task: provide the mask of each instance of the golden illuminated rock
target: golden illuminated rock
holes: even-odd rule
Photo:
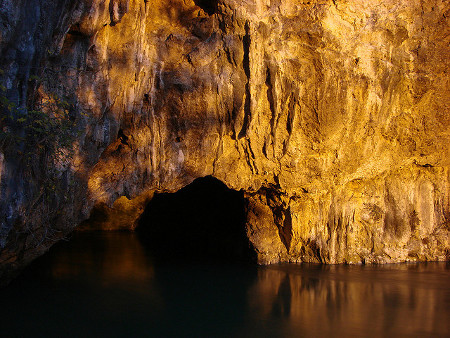
[[[300,261],[333,263],[394,262],[409,260],[445,260],[449,254],[450,181],[449,166],[450,95],[449,5],[447,1],[392,0],[380,2],[360,0],[312,1],[222,0],[205,7],[203,1],[164,0],[156,1],[81,1],[61,10],[64,15],[47,28],[55,35],[43,47],[48,52],[38,55],[45,68],[42,89],[70,97],[81,130],[68,174],[79,183],[70,192],[75,198],[61,205],[62,215],[55,220],[63,234],[71,230],[97,205],[112,205],[121,195],[130,199],[157,191],[176,191],[198,177],[213,175],[233,189],[245,191],[248,204],[247,232],[261,263]],[[14,253],[18,250],[6,237],[22,226],[8,219],[3,227],[3,247]],[[1,37],[2,49],[11,40],[17,23],[13,19]],[[3,186],[12,185],[6,157],[0,170]],[[4,203],[17,212],[29,208],[31,201],[25,197],[15,204]],[[20,76],[5,68],[13,84],[18,85]],[[2,198],[11,198],[4,187]]]

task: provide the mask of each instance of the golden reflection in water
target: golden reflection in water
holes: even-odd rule
[[[76,235],[68,242],[58,244],[33,267],[21,282],[1,294],[0,318],[9,318],[9,331],[2,325],[2,332],[34,332],[33,325],[51,320],[55,324],[63,323],[73,313],[73,329],[78,330],[80,313],[93,329],[104,323],[103,329],[114,334],[121,330],[125,337],[134,322],[144,336],[156,331],[155,336],[296,337],[392,337],[403,336],[448,337],[450,300],[450,263],[399,264],[370,266],[315,265],[276,265],[263,267],[192,262],[154,262],[149,250],[134,233],[120,232],[84,232]],[[36,307],[45,308],[40,317],[24,326],[22,318],[34,318]],[[60,330],[56,325],[49,330]],[[69,305],[64,299],[72,299]]]
[[[93,237],[90,233],[75,234],[76,237],[83,237],[63,244],[70,244],[61,249],[57,248],[51,258],[52,262],[48,265],[51,270],[51,274],[54,279],[63,279],[68,280],[83,276],[95,276],[95,283],[99,282],[104,286],[112,284],[144,284],[150,282],[154,276],[154,270],[153,263],[134,233],[106,232]]]
[[[257,281],[249,291],[248,302],[253,319],[262,322],[278,318],[283,323],[281,328],[285,337],[301,333],[302,336],[315,336],[319,333],[329,336],[351,336],[365,331],[367,336],[408,335],[439,333],[444,335],[450,331],[446,306],[450,300],[439,299],[442,295],[449,297],[442,289],[443,280],[439,280],[435,275],[430,279],[424,265],[361,266],[308,266],[307,269],[295,266],[276,266],[259,269]]]

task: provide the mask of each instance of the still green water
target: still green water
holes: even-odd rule
[[[57,245],[30,266],[23,275],[6,288],[0,290],[0,337],[7,337],[403,337],[450,337],[450,264],[444,263],[402,264],[375,266],[278,265],[262,267],[242,264],[187,261],[183,262],[155,260],[136,235],[132,233],[81,233],[73,236],[72,240]]]

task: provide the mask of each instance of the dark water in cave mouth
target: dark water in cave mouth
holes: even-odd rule
[[[431,263],[372,266],[277,265],[269,266],[258,266],[239,263],[216,263],[191,260],[182,263],[174,261],[155,261],[152,254],[135,233],[115,232],[109,233],[93,232],[74,234],[70,241],[58,244],[36,261],[14,283],[0,291],[0,337],[132,337],[136,336],[157,337],[344,337],[450,336],[450,263]]]

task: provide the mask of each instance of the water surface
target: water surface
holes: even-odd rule
[[[134,233],[78,233],[69,241],[57,245],[28,268],[23,275],[8,287],[0,290],[0,328],[2,337],[18,336],[33,337],[124,337],[135,336],[158,337],[395,337],[401,336],[448,337],[450,333],[450,267],[448,263],[403,264],[371,266],[276,265],[263,267],[234,263],[213,263],[207,261],[157,261]]]

